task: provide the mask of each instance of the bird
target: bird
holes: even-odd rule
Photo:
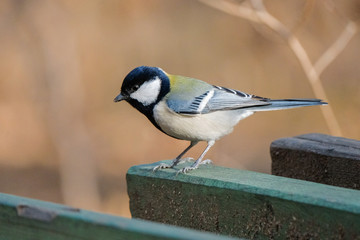
[[[186,158],[182,159],[183,155],[198,143],[202,141],[206,141],[207,145],[205,149],[192,165],[179,169],[178,173],[187,173],[192,170],[197,169],[200,165],[210,163],[211,159],[203,160],[204,156],[215,143],[216,141],[232,132],[234,127],[239,121],[248,117],[257,112],[277,110],[317,105],[326,105],[327,103],[319,99],[305,98],[281,99],[273,99],[261,97],[229,88],[213,85],[198,79],[176,75],[172,75],[157,67],[139,66],[128,73],[124,79],[119,94],[114,98],[114,102],[126,101],[133,107],[146,116],[157,129],[171,137],[181,140],[189,141],[190,145],[177,156],[170,164],[162,163],[154,167],[153,171],[168,168],[173,168],[183,161],[194,160],[193,158]]]

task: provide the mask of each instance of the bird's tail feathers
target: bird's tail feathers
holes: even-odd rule
[[[319,99],[277,99],[273,100],[269,100],[270,105],[260,106],[258,107],[253,109],[253,111],[268,111],[286,109],[301,107],[319,105],[327,105],[327,103]]]

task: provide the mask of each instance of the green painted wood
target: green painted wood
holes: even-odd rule
[[[286,177],[299,179],[321,183],[360,190],[360,141],[352,139],[331,136],[323,134],[312,133],[288,138],[283,138],[273,141],[270,147],[270,151],[272,160],[272,174]]]
[[[0,194],[0,239],[13,240],[41,240],[45,239],[54,240],[66,240],[73,239],[100,240],[104,239],[109,240],[119,240],[124,239],[128,240],[135,239],[213,239],[230,239],[227,237],[182,228],[136,219],[130,219],[78,209],[71,208],[67,206],[4,194]]]
[[[154,172],[150,169],[159,163],[136,166],[130,168],[127,174],[128,192],[130,199],[130,209],[133,217],[166,223],[240,237],[266,239],[270,238],[283,239],[356,239],[360,239],[360,191],[299,180],[242,170],[232,169],[209,165],[200,168],[187,174],[176,175],[176,171],[185,165],[180,166],[176,169],[165,169]]]

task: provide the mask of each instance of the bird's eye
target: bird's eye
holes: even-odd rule
[[[135,85],[131,87],[130,91],[133,92],[134,92],[139,89],[139,85]]]

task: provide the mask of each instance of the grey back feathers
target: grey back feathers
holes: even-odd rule
[[[268,111],[286,109],[301,107],[319,105],[327,105],[327,103],[319,99],[276,99],[272,100],[269,100],[270,105],[259,107],[250,108],[250,110],[257,111]]]
[[[181,114],[204,114],[216,111],[230,110],[253,106],[266,105],[271,104],[265,101],[266,99],[255,96],[238,91],[222,87],[214,86],[209,85],[208,90],[202,93],[192,97],[188,99],[181,99],[177,97],[171,96],[167,101],[168,106],[174,111]]]
[[[174,111],[181,114],[204,114],[216,111],[232,110],[239,109],[246,109],[250,111],[267,111],[309,106],[327,104],[317,99],[285,99],[273,100],[249,94],[235,90],[217,86],[213,86],[212,88],[202,94],[188,100],[180,100],[177,98],[169,98],[167,101],[168,106]]]

